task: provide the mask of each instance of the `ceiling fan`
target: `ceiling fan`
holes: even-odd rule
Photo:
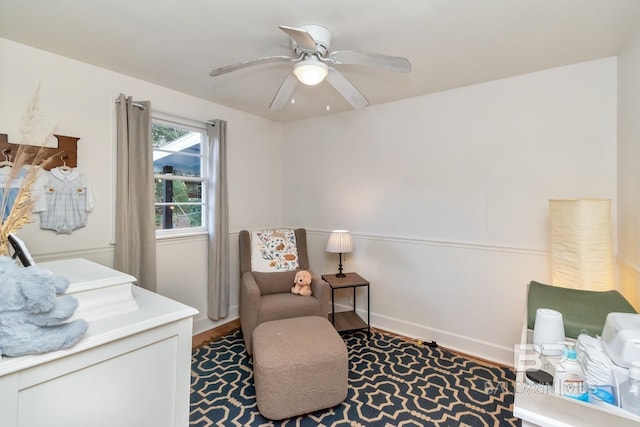
[[[289,62],[294,63],[293,72],[288,74],[280,86],[268,109],[275,111],[283,109],[289,101],[298,82],[308,85],[315,85],[325,80],[329,83],[357,110],[365,107],[370,103],[350,81],[341,73],[334,68],[335,65],[359,65],[380,67],[390,71],[407,73],[411,71],[411,63],[405,58],[366,52],[350,51],[330,51],[332,35],[327,28],[317,25],[306,25],[298,28],[286,26],[279,26],[290,38],[291,56],[269,56],[217,68],[210,72],[210,76],[216,76],[252,66],[277,62]]]

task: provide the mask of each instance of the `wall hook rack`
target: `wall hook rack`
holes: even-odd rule
[[[77,143],[80,138],[76,137],[66,136],[54,134],[58,142],[58,147],[42,147],[44,158],[55,156],[47,165],[44,169],[49,170],[56,167],[63,166],[72,168],[77,167]],[[0,149],[3,154],[10,154],[15,161],[15,154],[21,145],[10,143],[6,134],[0,134]],[[36,149],[28,151],[29,156],[24,164],[32,164],[33,159],[40,147],[34,146]]]

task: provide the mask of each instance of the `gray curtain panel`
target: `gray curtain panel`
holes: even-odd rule
[[[216,120],[206,126],[209,140],[209,181],[207,198],[208,204],[207,220],[209,236],[208,290],[207,313],[208,317],[214,320],[227,317],[229,309],[229,246],[228,213],[226,146],[226,120]]]
[[[114,268],[136,277],[140,286],[151,291],[156,291],[155,205],[151,133],[151,109],[150,102],[135,102],[121,93],[116,102],[117,126],[117,154],[116,211]]]

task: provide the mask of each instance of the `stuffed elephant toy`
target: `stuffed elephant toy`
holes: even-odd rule
[[[71,347],[77,343],[87,331],[88,325],[86,321],[79,319],[65,323],[74,313],[78,304],[76,299],[71,296],[60,296],[67,288],[69,284],[67,280],[36,265],[28,267],[19,267],[11,257],[0,256],[0,354],[8,356],[19,356],[31,354],[39,354]]]

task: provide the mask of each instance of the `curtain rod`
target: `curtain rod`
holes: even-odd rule
[[[187,117],[183,117],[175,114],[160,110],[152,110],[162,115],[171,116],[175,118],[181,119],[185,119],[205,124],[210,124],[214,126],[215,128],[216,123],[216,119],[212,119],[207,121],[203,121],[199,119],[195,119]],[[132,105],[136,107],[140,108],[144,110],[145,106],[144,105],[139,103],[133,102]],[[116,103],[120,103],[120,99],[116,99],[115,101]]]
[[[145,106],[144,105],[139,103],[133,102],[132,105],[139,108],[144,110],[145,108]],[[115,103],[120,103],[120,100],[116,98]]]

